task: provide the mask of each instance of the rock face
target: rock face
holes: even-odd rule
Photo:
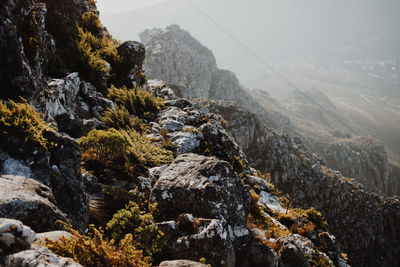
[[[19,176],[6,175],[0,177],[0,217],[17,219],[39,232],[49,229],[58,229],[61,227],[55,223],[58,220],[68,221],[66,217],[56,206],[56,203],[53,194],[49,188],[32,179]]]
[[[34,149],[26,146],[25,140],[22,140],[13,136],[7,136],[1,143],[1,155],[3,155],[0,162],[2,175],[7,175],[9,174],[27,176],[49,187],[53,194],[58,208],[64,213],[71,222],[73,226],[82,231],[86,228],[88,221],[88,199],[83,187],[80,169],[81,154],[77,143],[70,138],[62,136],[56,132],[49,132],[45,135],[47,140],[57,145],[47,151],[43,148]],[[3,179],[4,187],[8,186]],[[18,166],[18,168],[13,167]]]
[[[145,48],[143,44],[135,41],[128,41],[121,44],[118,48],[118,54],[122,57],[125,64],[121,71],[120,75],[119,84],[117,85],[126,85],[129,89],[134,85],[142,86],[145,82],[144,76],[142,73],[142,65],[144,61],[145,55]]]
[[[196,217],[218,219],[232,226],[241,226],[246,223],[250,200],[250,196],[246,192],[240,180],[236,175],[229,163],[219,160],[216,158],[200,156],[195,154],[185,154],[180,156],[166,169],[160,173],[160,177],[153,188],[151,194],[152,201],[157,202],[160,210],[169,211],[165,214],[160,214],[160,219],[165,220],[175,219],[180,213],[191,213]]]
[[[380,265],[395,266],[397,262],[396,256],[388,256],[383,260],[377,255],[398,255],[398,251],[394,241],[400,233],[397,228],[392,222],[398,221],[399,208],[398,206],[399,200],[395,198],[383,198],[371,193],[364,187],[345,177],[341,173],[324,168],[325,162],[310,151],[299,138],[292,138],[288,135],[278,134],[270,130],[266,130],[261,119],[257,116],[232,103],[221,101],[199,101],[195,106],[211,112],[219,112],[227,121],[227,129],[242,146],[245,153],[253,166],[265,172],[272,174],[272,182],[285,193],[289,193],[293,199],[293,204],[305,208],[314,207],[321,211],[327,218],[332,232],[337,237],[338,241],[349,254],[351,265]],[[390,236],[385,231],[391,231]],[[358,240],[357,244],[353,240]]]
[[[31,97],[40,91],[45,81],[43,76],[43,69],[46,64],[46,59],[44,56],[46,45],[51,42],[51,38],[45,31],[44,19],[46,12],[46,7],[31,0],[15,0],[3,2],[0,14],[0,56],[2,59],[0,70],[0,79],[2,82],[2,89],[0,93],[1,98],[11,98],[16,99],[20,96],[27,98]]]

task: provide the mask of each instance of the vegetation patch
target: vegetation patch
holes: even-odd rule
[[[12,136],[22,138],[31,145],[35,147],[41,147],[47,150],[54,144],[49,143],[44,136],[45,133],[54,129],[48,126],[45,122],[32,106],[31,106],[24,100],[20,103],[11,100],[7,103],[0,101],[0,136],[4,137],[7,136]]]
[[[114,128],[118,130],[124,129],[125,130],[134,130],[142,134],[148,127],[143,121],[136,116],[131,115],[127,109],[123,106],[116,106],[115,110],[109,108],[105,111],[100,119],[103,123],[103,126],[105,129]]]
[[[133,237],[132,244],[143,251],[144,255],[151,257],[162,250],[164,243],[162,240],[163,234],[154,223],[152,213],[156,208],[156,204],[150,204],[149,207],[150,212],[147,212],[140,209],[139,205],[132,201],[123,209],[119,210],[107,224],[107,231],[112,239],[118,242],[119,241],[124,239],[127,234],[131,234]]]
[[[160,110],[164,108],[165,99],[164,98],[154,97],[152,93],[141,89],[135,86],[133,89],[128,89],[124,86],[121,88],[117,88],[112,85],[107,97],[119,106],[126,108],[129,114],[137,116],[142,119],[150,120],[154,118]]]
[[[64,223],[65,229],[72,234],[72,238],[61,237],[58,241],[45,240],[45,246],[58,255],[71,258],[75,261],[86,267],[94,267],[103,266],[118,267],[141,266],[151,266],[149,257],[144,257],[142,251],[137,249],[134,245],[132,234],[127,234],[117,245],[114,240],[110,240],[106,237],[101,229],[97,229],[92,226],[90,228],[89,235],[82,235]]]
[[[82,151],[82,159],[86,170],[93,171],[93,174],[99,177],[111,177],[107,171],[111,171],[118,179],[131,180],[140,175],[146,175],[148,168],[159,166],[172,162],[173,158],[173,153],[158,146],[151,143],[149,139],[134,130],[117,130],[112,128],[107,130],[95,130],[90,132],[87,137],[83,137],[79,142],[80,147]]]

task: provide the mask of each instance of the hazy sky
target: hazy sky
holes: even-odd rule
[[[213,51],[216,56],[219,67],[235,71],[245,86],[257,79],[262,79],[263,70],[259,71],[261,63],[251,54],[256,54],[266,62],[273,64],[283,61],[308,60],[316,61],[333,59],[343,61],[400,59],[400,0],[238,0],[99,0],[98,5],[103,23],[113,36],[121,40],[139,40],[138,34],[145,29],[155,27],[164,28],[174,22],[187,30],[202,43]],[[231,35],[240,40],[251,52],[244,48],[240,43],[232,39]]]

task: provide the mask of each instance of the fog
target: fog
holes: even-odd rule
[[[332,62],[373,61],[385,61],[398,62],[400,53],[400,1],[396,0],[281,0],[251,0],[247,1],[231,0],[101,0],[98,4],[103,22],[114,36],[122,40],[138,40],[138,34],[145,29],[155,27],[164,28],[168,25],[175,23],[186,29],[195,37],[212,50],[216,56],[219,67],[234,71],[246,87],[267,87],[271,94],[278,98],[284,98],[290,89],[285,83],[268,71],[271,66],[283,75],[294,68],[299,68],[298,63],[306,61],[331,66]],[[309,87],[298,80],[298,87]],[[389,87],[388,91],[396,91]],[[247,50],[240,42],[246,45]],[[260,58],[268,64],[263,63]]]

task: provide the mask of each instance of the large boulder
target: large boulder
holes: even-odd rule
[[[161,173],[151,192],[151,200],[158,203],[158,208],[160,212],[158,216],[159,220],[169,220],[174,219],[182,213],[191,213],[195,216],[204,218],[219,219],[230,225],[235,226],[245,225],[249,211],[250,197],[244,186],[230,164],[214,157],[207,157],[195,154],[185,154],[177,157],[173,163]]]
[[[20,176],[8,175],[0,176],[0,217],[16,219],[21,221],[38,232],[52,230],[60,228],[60,225],[57,225],[56,221],[59,220],[67,221],[66,217],[56,206],[56,202],[50,189],[42,184],[32,179]]]
[[[123,61],[123,68],[121,68],[121,72],[119,73],[118,86],[124,85],[130,88],[134,85],[138,85],[140,86],[144,84],[145,78],[142,72],[142,67],[145,56],[145,48],[143,44],[139,42],[133,41],[126,41],[120,45],[117,49],[118,50],[118,54],[122,57]]]
[[[172,260],[170,261],[165,261],[161,262],[159,266],[162,267],[207,267],[207,265],[198,262],[186,260]]]
[[[63,136],[56,132],[50,131],[45,133],[45,137],[49,144],[54,144],[47,150],[41,147],[34,148],[26,145],[25,140],[14,136],[7,136],[2,140],[0,153],[7,156],[0,156],[0,174],[25,175],[30,174],[29,177],[49,187],[52,192],[58,207],[67,217],[70,221],[73,227],[81,231],[85,230],[88,224],[89,216],[88,198],[84,190],[83,181],[81,175],[81,153],[78,145],[76,141],[68,137]],[[20,167],[17,169],[11,168],[8,164]]]

